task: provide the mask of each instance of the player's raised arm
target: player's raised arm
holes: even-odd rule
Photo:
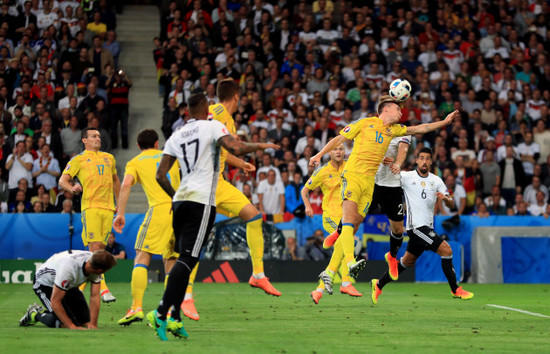
[[[451,124],[454,119],[459,116],[459,112],[460,111],[456,110],[451,113],[443,120],[438,122],[423,124],[416,126],[407,127],[407,134],[419,134],[417,133],[424,134],[442,128]]]
[[[161,160],[157,169],[156,178],[157,181],[162,188],[171,198],[174,196],[175,192],[168,177],[168,173],[172,166],[176,162],[176,157],[163,153]]]
[[[117,215],[113,223],[113,227],[117,233],[121,233],[125,225],[125,210],[129,197],[130,191],[135,182],[135,180],[133,176],[127,173],[124,177],[118,198],[117,199],[117,204],[118,210]]]
[[[232,154],[237,155],[241,155],[259,150],[264,150],[270,148],[278,149],[279,147],[278,145],[270,143],[248,143],[239,141],[231,135],[225,135],[218,140],[218,144],[219,144]]]
[[[323,156],[327,153],[333,150],[338,146],[341,144],[343,144],[346,139],[347,138],[341,135],[338,135],[338,136],[329,141],[322,149],[321,151],[312,157],[311,158],[309,162],[309,166],[312,167],[317,167],[319,164],[322,157]]]
[[[246,174],[253,173],[256,169],[254,165],[247,162],[241,159],[236,156],[229,153],[228,153],[226,157],[226,163],[231,166],[236,167],[243,170]]]

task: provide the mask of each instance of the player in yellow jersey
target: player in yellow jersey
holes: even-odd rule
[[[164,191],[156,181],[156,171],[162,156],[162,151],[158,149],[158,135],[156,131],[151,129],[145,129],[138,134],[137,143],[142,152],[127,163],[124,177],[118,200],[118,208],[117,215],[113,223],[114,230],[121,233],[125,225],[125,211],[131,188],[137,183],[141,184],[147,197],[149,208],[139,229],[134,247],[136,251],[131,283],[132,304],[130,309],[124,317],[118,321],[118,325],[127,326],[134,322],[143,320],[144,316],[142,308],[143,297],[148,283],[148,268],[153,254],[163,254],[165,273],[168,274],[178,255],[174,253],[170,243],[174,235],[172,226],[171,199]],[[180,183],[179,167],[176,162],[169,171],[169,177],[172,185],[176,190]]]
[[[323,213],[322,217],[323,223],[323,227],[328,234],[332,234],[336,230],[342,216],[341,199],[341,187],[340,176],[344,170],[346,161],[344,161],[345,149],[342,144],[330,152],[330,161],[326,164],[315,171],[301,191],[301,195],[304,202],[306,215],[313,216],[313,213],[309,199],[309,192],[315,188],[320,187],[323,194],[323,200],[322,205]],[[314,302],[317,304],[321,298],[325,289],[330,294],[333,294],[332,285],[332,279],[340,267],[343,256],[343,250],[340,243],[337,243],[328,266],[319,276],[320,280],[316,290],[310,294]],[[355,288],[352,284],[347,269],[342,276],[342,285],[339,292],[354,296],[363,296]]]
[[[281,292],[274,288],[264,273],[263,261],[264,243],[262,227],[262,214],[250,202],[247,197],[234,186],[223,178],[223,172],[225,168],[225,163],[241,169],[248,173],[255,171],[254,165],[246,162],[229,153],[222,147],[220,155],[220,173],[216,193],[216,207],[218,211],[229,216],[239,216],[246,224],[247,243],[249,247],[253,269],[253,273],[249,280],[249,285],[262,289],[269,295],[280,296]],[[230,133],[236,137],[236,130],[232,116],[237,110],[239,104],[241,91],[239,86],[231,79],[218,82],[217,93],[220,103],[209,106],[209,119],[217,120],[224,124]],[[188,287],[181,308],[186,316],[195,320],[199,319],[192,295],[192,287],[198,267],[198,263],[191,274]]]
[[[83,227],[82,234],[83,243],[92,252],[105,249],[106,244],[112,229],[112,222],[115,210],[114,197],[118,197],[120,190],[120,181],[117,175],[116,164],[113,155],[100,151],[101,141],[100,134],[97,129],[88,127],[82,130],[81,137],[85,150],[71,159],[64,170],[59,182],[60,187],[69,192],[77,194],[82,192],[81,213]],[[117,300],[110,292],[102,276],[100,291],[103,302],[113,302]],[[76,176],[80,183],[75,183],[71,180]]]
[[[402,115],[399,102],[388,96],[383,96],[379,98],[378,117],[369,117],[360,119],[342,129],[339,136],[328,142],[322,150],[310,159],[310,166],[314,167],[318,165],[322,156],[341,144],[348,139],[354,142],[353,149],[342,175],[342,230],[339,238],[337,232],[335,237],[328,236],[323,246],[330,246],[330,241],[342,242],[344,253],[344,258],[349,270],[350,275],[355,278],[359,270],[363,269],[366,264],[364,259],[356,262],[354,256],[354,232],[363,220],[369,208],[372,198],[375,181],[375,176],[391,141],[395,137],[406,135],[427,133],[444,127],[452,123],[453,119],[459,115],[458,111],[451,112],[444,120],[437,122],[408,127],[398,123]]]

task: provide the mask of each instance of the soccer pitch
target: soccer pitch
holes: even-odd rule
[[[463,352],[468,351],[501,352],[544,352],[549,350],[550,308],[550,285],[489,285],[465,284],[464,288],[475,293],[474,299],[467,301],[452,298],[447,284],[429,284],[397,283],[386,286],[377,306],[371,304],[369,283],[359,283],[356,288],[365,295],[361,298],[353,298],[336,292],[340,288],[335,283],[335,294],[331,296],[325,293],[318,306],[313,303],[308,293],[316,286],[312,283],[274,283],[284,294],[279,298],[265,295],[261,290],[251,288],[246,284],[195,284],[196,305],[201,317],[200,321],[183,320],[190,339],[180,341],[169,335],[169,342],[161,342],[154,337],[154,332],[143,321],[124,328],[116,324],[130,306],[130,285],[126,283],[109,283],[111,290],[117,297],[117,302],[110,305],[102,304],[98,331],[71,331],[63,329],[50,329],[40,324],[26,328],[18,327],[18,321],[29,304],[38,301],[30,285],[0,284],[0,323],[2,352],[27,353],[73,352],[78,353],[118,352],[133,353],[174,353],[178,352],[201,353],[347,353],[400,351],[409,352]],[[155,308],[162,295],[163,287],[162,283],[152,283],[147,289],[144,300],[145,312]],[[527,313],[488,306],[490,304],[531,312]]]

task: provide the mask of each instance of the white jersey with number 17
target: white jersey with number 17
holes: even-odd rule
[[[207,205],[215,206],[215,195],[219,171],[219,159],[220,147],[218,144],[218,139],[230,134],[223,124],[217,121],[198,120],[190,119],[185,125],[175,132],[172,135],[167,141],[163,153],[177,158],[179,162],[182,176],[180,185],[173,198],[173,201],[191,201]]]
[[[401,172],[401,185],[403,189],[405,197],[407,209],[407,218],[406,227],[408,230],[417,228],[423,226],[427,226],[433,229],[434,213],[434,208],[437,201],[436,193],[439,192],[445,195],[449,195],[447,188],[441,178],[431,173],[424,177],[420,176],[416,170],[413,171]]]

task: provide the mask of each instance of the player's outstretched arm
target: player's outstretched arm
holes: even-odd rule
[[[279,147],[278,145],[269,143],[249,143],[243,142],[236,140],[233,136],[229,135],[225,135],[218,140],[218,143],[231,153],[231,154],[236,155],[241,155],[259,150],[264,150],[270,148],[278,149]]]
[[[226,163],[231,166],[236,167],[243,170],[246,174],[253,173],[256,169],[254,165],[247,162],[241,159],[236,156],[229,153],[228,152],[226,159]]]
[[[309,166],[312,167],[317,167],[319,164],[322,157],[327,153],[333,150],[338,146],[348,139],[341,135],[338,135],[338,136],[329,141],[322,149],[322,150],[311,158],[309,162]]]
[[[117,233],[121,233],[125,225],[125,207],[126,207],[130,192],[135,180],[133,176],[128,174],[124,176],[124,177],[118,198],[117,199],[117,205],[118,209],[116,218],[114,219],[113,226]]]
[[[417,133],[424,134],[442,128],[451,124],[454,119],[459,116],[460,112],[456,110],[451,113],[443,120],[438,122],[423,124],[416,126],[407,127],[407,135],[414,134],[419,134]]]
[[[171,198],[174,196],[175,192],[168,177],[168,173],[172,166],[176,162],[176,157],[163,153],[161,160],[157,169],[156,178],[157,181],[161,187]]]

